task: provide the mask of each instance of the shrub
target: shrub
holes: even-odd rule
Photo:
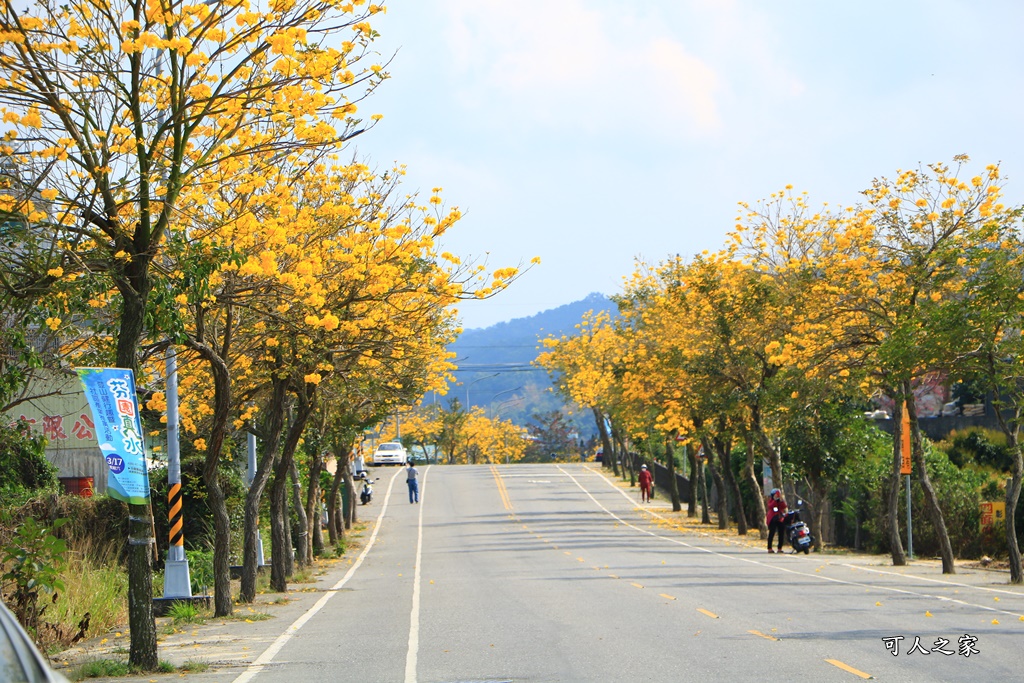
[[[23,520],[11,542],[0,549],[0,564],[9,568],[0,578],[4,583],[4,593],[14,613],[25,629],[39,641],[43,615],[48,607],[39,600],[45,594],[56,600],[58,591],[64,591],[64,585],[59,575],[66,562],[65,556],[67,549],[65,541],[53,535],[53,529],[58,528],[65,523],[65,519],[55,520],[52,528],[29,517]]]

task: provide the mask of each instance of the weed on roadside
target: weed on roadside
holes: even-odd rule
[[[258,612],[251,609],[244,611],[237,611],[228,616],[217,618],[227,621],[240,621],[251,622],[268,620],[274,616],[264,612]]]
[[[181,672],[196,673],[201,673],[210,669],[210,663],[202,660],[187,660],[177,669]]]
[[[186,623],[190,624],[199,623],[204,623],[205,620],[200,616],[200,612],[198,608],[190,602],[178,601],[172,603],[168,610],[168,615],[176,625]]]
[[[104,659],[96,659],[85,662],[64,675],[72,681],[81,681],[93,678],[109,678],[122,677],[147,673],[124,660]],[[173,673],[179,670],[174,665],[166,661],[160,661],[157,666],[156,673]]]

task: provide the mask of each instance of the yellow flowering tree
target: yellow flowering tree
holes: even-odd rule
[[[622,371],[621,362],[624,349],[624,337],[614,325],[610,315],[604,312],[595,313],[591,311],[585,314],[575,334],[541,340],[545,351],[540,354],[535,362],[548,371],[561,394],[579,405],[587,407],[592,413],[601,439],[605,461],[610,462],[615,475],[619,476],[618,463],[607,421],[620,399],[619,377]]]
[[[152,266],[160,261],[161,247],[175,223],[179,196],[198,174],[212,168],[231,168],[239,182],[258,183],[288,150],[335,145],[357,133],[356,104],[385,74],[364,58],[374,34],[367,19],[382,8],[358,0],[342,5],[328,1],[273,2],[261,8],[229,1],[104,0],[98,3],[5,3],[0,19],[0,112],[7,127],[0,153],[49,205],[43,209],[21,210],[50,228],[52,242],[66,246],[63,269],[102,273],[116,288],[120,297],[115,364],[136,369],[136,350],[145,335]],[[133,547],[130,569],[131,662],[146,670],[157,667],[147,547]]]
[[[458,209],[445,210],[438,188],[423,206],[398,194],[401,170],[378,175],[362,164],[313,163],[297,182],[288,172],[306,158],[300,157],[268,178],[267,188],[248,194],[198,192],[190,196],[191,238],[172,244],[179,267],[170,275],[176,302],[191,311],[181,336],[186,346],[208,363],[214,405],[207,448],[208,487],[214,480],[231,414],[244,423],[235,394],[244,402],[254,402],[265,430],[260,466],[248,494],[244,575],[255,569],[254,540],[260,497],[272,474],[271,510],[272,586],[282,591],[291,572],[286,563],[287,480],[308,421],[326,395],[361,386],[368,394],[332,399],[351,406],[370,401],[374,414],[383,415],[439,386],[451,365],[445,348],[457,332],[452,305],[465,296],[490,296],[517,278],[519,269],[503,268],[489,273],[440,250],[437,242],[460,218]],[[317,498],[316,478],[311,476],[306,505],[295,512],[306,529],[312,524],[309,515]],[[310,561],[312,532],[296,554],[300,565]],[[285,434],[283,415],[293,401],[294,407]],[[310,465],[318,470],[320,452]]]

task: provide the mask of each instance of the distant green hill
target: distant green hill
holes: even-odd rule
[[[562,399],[549,390],[552,386],[547,373],[531,364],[539,353],[540,340],[547,337],[573,333],[587,311],[616,311],[614,303],[601,293],[592,293],[583,299],[524,318],[519,318],[484,328],[464,330],[458,341],[448,348],[456,354],[456,362],[460,369],[454,373],[457,381],[449,386],[448,396],[436,398],[446,404],[454,397],[461,403],[485,408],[492,417],[496,416],[525,425],[532,414],[558,409],[563,405]],[[593,420],[589,415],[582,417],[580,428],[590,432]]]

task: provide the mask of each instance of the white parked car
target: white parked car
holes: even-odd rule
[[[404,465],[408,459],[408,455],[403,445],[399,442],[385,442],[378,445],[372,456],[372,461],[374,465],[386,465],[391,464]]]

